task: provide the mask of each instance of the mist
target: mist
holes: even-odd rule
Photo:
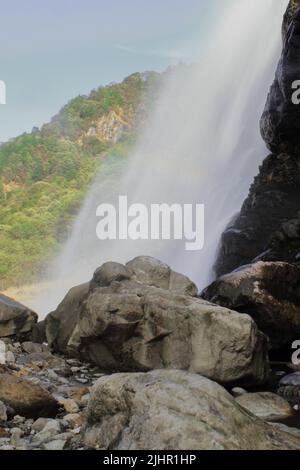
[[[236,0],[226,9],[222,9],[218,21],[210,25],[211,32],[206,49],[193,64],[176,66],[166,74],[161,91],[145,127],[141,130],[138,141],[130,158],[123,161],[111,159],[102,167],[90,190],[63,251],[49,268],[48,275],[49,289],[31,301],[30,306],[43,316],[56,307],[70,288],[90,279],[95,269],[106,261],[126,262],[138,255],[152,255],[167,263],[174,269],[191,277],[201,290],[213,277],[213,266],[221,234],[233,216],[238,212],[260,163],[268,154],[259,132],[259,122],[268,90],[273,78],[281,44],[280,27],[287,0]],[[100,203],[116,204],[120,195],[126,195],[130,204],[205,204],[205,241],[203,250],[190,252],[185,249],[185,240],[122,240],[100,241],[96,236],[96,209]]]

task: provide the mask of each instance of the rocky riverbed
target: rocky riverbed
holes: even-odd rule
[[[26,449],[45,450],[83,449],[300,449],[300,421],[298,408],[300,403],[300,375],[288,363],[279,367],[268,361],[268,337],[260,331],[251,317],[204,300],[198,296],[197,288],[190,280],[154,258],[139,257],[124,265],[116,263],[106,263],[97,269],[91,281],[70,291],[58,308],[38,324],[35,314],[22,305],[0,296],[0,403],[0,450]]]
[[[0,294],[0,450],[29,449],[61,450],[65,449],[134,450],[138,449],[179,450],[281,450],[300,449],[300,387],[299,352],[293,350],[292,345],[300,345],[300,310],[299,133],[299,108],[293,107],[289,98],[293,80],[299,78],[299,29],[300,11],[299,0],[290,0],[283,24],[283,52],[261,122],[262,135],[272,153],[264,162],[240,213],[224,233],[216,266],[216,280],[200,294],[192,281],[158,260],[148,257],[138,257],[125,264],[105,263],[96,270],[91,280],[70,290],[57,309],[40,322],[35,312],[5,296]],[[293,351],[296,359],[292,362]]]
[[[176,370],[158,370],[146,373],[124,373],[104,374],[99,368],[72,358],[67,358],[51,353],[47,346],[27,341],[22,343],[5,340],[7,355],[6,365],[0,366],[0,450],[127,449],[300,449],[300,416],[296,410],[295,400],[290,403],[275,392],[248,392],[242,388],[236,387],[226,390],[215,382],[197,374]],[[300,374],[283,376],[281,391],[289,389],[285,383],[300,385]],[[281,377],[274,375],[277,384]]]
[[[0,450],[21,449],[35,449],[58,450],[66,448],[71,449],[78,449],[84,447],[81,430],[84,420],[83,414],[90,396],[90,389],[102,374],[97,368],[74,359],[67,359],[50,353],[49,348],[45,345],[29,342],[22,343],[5,340],[7,354],[6,364],[0,367]]]

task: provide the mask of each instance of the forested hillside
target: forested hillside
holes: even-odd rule
[[[112,153],[118,154],[121,158],[127,155],[134,141],[137,128],[144,120],[158,87],[161,75],[151,72],[143,74],[133,74],[122,82],[93,90],[89,96],[78,96],[67,104],[51,121],[40,129],[33,129],[32,134],[25,134],[0,147],[0,289],[4,290],[7,286],[31,282],[45,265],[59,250],[67,235],[94,176],[103,161]]]

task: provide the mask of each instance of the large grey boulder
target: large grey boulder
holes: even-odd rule
[[[258,262],[251,265],[245,266],[227,275],[221,277],[204,290],[202,297],[207,300],[228,308],[248,313],[254,319],[258,326],[270,339],[270,344],[273,349],[287,344],[300,336],[300,266],[279,262]]]
[[[187,277],[174,271],[167,265],[154,258],[141,256],[134,259],[126,264],[127,271],[131,274],[131,278],[136,281],[147,285],[161,288],[187,295],[196,296],[198,292],[196,285]]]
[[[108,371],[145,371],[162,368],[187,370],[204,375],[224,384],[254,384],[263,383],[268,376],[267,341],[250,317],[206,302],[193,296],[197,292],[192,282],[185,277],[171,271],[169,267],[153,259],[142,257],[134,260],[125,266],[107,263],[97,270],[90,284],[78,287],[70,291],[57,310],[46,318],[46,333],[49,344],[55,351],[83,358],[96,364],[102,369]]]
[[[242,408],[226,390],[217,384],[201,376],[185,372],[171,371],[155,371],[144,374],[117,374],[99,379],[93,388],[87,411],[87,422],[84,436],[86,447],[115,450],[266,450],[300,449],[300,439],[272,427]]]
[[[18,336],[30,333],[36,323],[38,318],[37,314],[25,306],[6,296],[0,293],[0,337],[5,337]]]

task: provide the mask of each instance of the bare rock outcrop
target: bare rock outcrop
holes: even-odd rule
[[[207,302],[196,297],[197,290],[194,284],[186,277],[174,272],[166,265],[153,258],[139,257],[130,262],[125,266],[114,263],[106,263],[96,271],[91,282],[71,290],[55,312],[51,313],[46,319],[46,336],[51,347],[56,351],[90,361],[106,371],[147,371],[155,369],[176,369],[187,370],[206,376],[224,384],[256,384],[264,382],[268,376],[267,341],[250,317]]]
[[[300,337],[300,266],[279,262],[258,262],[252,265],[245,266],[229,274],[219,278],[204,290],[202,297],[207,300],[249,315],[254,319],[260,330],[264,332],[270,339],[271,348],[279,348]]]

